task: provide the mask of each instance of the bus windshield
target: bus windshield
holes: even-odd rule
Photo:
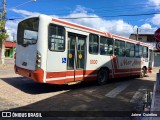
[[[39,18],[35,17],[37,18],[30,18],[23,21],[19,23],[18,28],[17,39],[17,43],[20,45],[26,46],[27,45],[36,44],[38,37],[38,32]]]

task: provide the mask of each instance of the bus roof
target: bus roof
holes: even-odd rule
[[[44,18],[49,17],[51,20],[51,22],[54,22],[67,27],[72,27],[72,28],[88,32],[102,35],[103,36],[104,36],[115,39],[119,39],[127,42],[131,42],[131,43],[143,45],[148,47],[153,48],[153,45],[151,45],[147,43],[142,42],[135,40],[127,38],[120,36],[107,32],[106,32],[99,30],[88,27],[74,23],[69,22],[64,20],[59,19],[54,17],[41,14],[40,17],[46,17]]]

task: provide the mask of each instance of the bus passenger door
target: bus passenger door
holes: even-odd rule
[[[68,45],[67,62],[67,69],[66,78],[66,82],[76,81],[80,81],[83,80],[84,76],[85,62],[86,45],[86,36],[74,34],[72,33],[68,33]]]

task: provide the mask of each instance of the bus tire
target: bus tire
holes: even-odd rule
[[[141,71],[140,78],[143,78],[145,76],[146,72],[145,68],[144,67]]]
[[[100,69],[100,71],[98,73],[97,81],[98,85],[103,85],[107,83],[109,77],[108,76],[108,71],[105,69]]]

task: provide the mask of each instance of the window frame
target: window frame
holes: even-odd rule
[[[125,47],[126,47],[125,42],[125,41],[119,39],[115,39],[114,42],[114,55],[121,57],[125,57]],[[121,49],[123,50],[121,51],[124,51],[124,54],[124,55],[116,55],[115,52],[116,47],[115,49],[116,43],[116,41],[123,43],[122,42],[124,43],[124,50],[122,48],[118,47]]]
[[[113,39],[108,37],[102,36],[100,36],[99,45],[99,49],[100,55],[104,55],[108,56],[113,55],[114,41]],[[107,51],[107,54],[101,54],[101,46],[105,46],[109,47],[108,40],[112,40],[112,53],[108,53],[108,49]],[[106,41],[107,44],[105,44],[101,45],[101,42],[102,38],[106,39],[107,43]]]
[[[66,48],[66,31],[64,26],[57,25],[52,23],[50,23],[48,27],[48,49],[51,51],[60,52],[64,52]],[[63,38],[64,41],[63,46],[63,50],[51,50],[51,46],[50,48],[51,43],[53,43],[55,42],[51,42],[50,36],[51,38],[50,33],[50,29],[51,31],[50,26],[53,26],[62,28],[64,33],[63,34],[64,40]],[[52,38],[54,38],[53,36]],[[56,37],[55,39],[57,39]],[[60,40],[60,39],[59,38],[59,40]],[[62,39],[61,38],[61,40],[62,40]]]
[[[89,34],[89,48],[88,51],[89,51],[89,54],[98,55],[99,54],[99,35],[91,33]],[[98,39],[97,39],[97,52],[96,53],[93,53],[93,52],[92,53],[90,52],[90,40],[91,40],[91,35],[97,36]],[[94,44],[92,44],[93,46]],[[92,43],[94,43],[92,42]],[[92,40],[93,41],[93,40]]]
[[[22,21],[18,24],[17,37],[18,35],[17,40],[17,44],[20,45],[24,46],[25,47],[29,45],[33,45],[37,44],[38,39],[39,35],[38,37],[39,30],[39,26],[40,20],[38,17],[31,17],[33,18],[29,18]],[[37,42],[32,43],[34,42],[28,44],[24,44],[24,39],[28,39],[26,38],[24,38],[24,34],[25,30],[37,32],[37,39],[36,40],[32,39],[29,40],[33,40]],[[26,27],[24,28],[20,25],[28,22],[29,23],[28,21],[31,20],[36,20],[37,18],[38,21],[37,30],[30,29],[30,27]]]
[[[139,44],[135,44],[135,56],[136,58],[140,58],[142,56],[139,55],[139,47],[140,45]],[[137,57],[136,54],[136,53],[138,53]],[[136,49],[137,47],[138,49]]]
[[[140,58],[144,57],[143,56],[143,46],[139,44],[139,48],[138,51],[139,49],[138,53]],[[142,52],[141,56],[139,53],[140,53],[140,47],[142,47],[141,51],[142,49],[141,53]]]
[[[143,53],[143,58],[148,58],[148,51],[148,47],[144,46],[141,47],[143,47],[142,50],[143,48],[142,55]],[[147,57],[144,57],[144,48],[147,48],[147,49],[146,53]]]
[[[127,57],[135,57],[135,44],[130,42],[126,42],[125,49],[125,56]],[[127,56],[126,51],[127,53],[127,44],[132,44],[134,46],[134,50],[131,50],[130,48],[129,55],[129,56]],[[132,51],[134,51],[134,55],[132,56],[130,56],[130,53]]]

